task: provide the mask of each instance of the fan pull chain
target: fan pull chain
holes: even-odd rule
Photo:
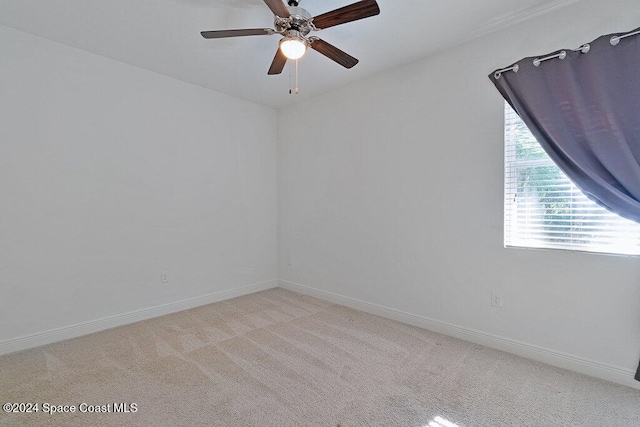
[[[299,89],[298,78],[299,74],[298,69],[298,59],[295,60],[295,64],[296,70],[295,69],[296,79],[295,95],[299,94]]]
[[[299,94],[299,76],[298,59],[296,59],[295,62],[295,95]],[[294,93],[292,83],[292,74],[291,69],[292,68],[288,67],[289,71],[289,93],[290,95]]]

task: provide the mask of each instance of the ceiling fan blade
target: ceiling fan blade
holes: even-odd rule
[[[244,29],[224,30],[206,31],[202,31],[201,34],[204,38],[209,39],[223,38],[232,37],[249,36],[268,35],[275,34],[275,31],[269,28],[259,28],[257,29]]]
[[[351,68],[357,64],[359,60],[349,55],[343,51],[319,38],[313,38],[310,47],[315,50],[343,66],[346,68]]]
[[[282,72],[287,61],[287,57],[283,54],[281,50],[278,48],[267,75],[274,75],[279,74]]]
[[[289,11],[282,1],[283,0],[263,0],[270,9],[274,14],[274,15],[278,16],[282,18],[287,18],[291,16]]]
[[[363,0],[347,6],[319,15],[313,18],[313,23],[317,29],[322,29],[342,24],[377,15],[380,13],[379,6],[375,0]]]

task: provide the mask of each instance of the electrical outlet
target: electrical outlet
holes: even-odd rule
[[[165,283],[169,282],[169,273],[165,271],[163,272],[161,272],[161,283]]]
[[[492,292],[491,295],[491,306],[500,308],[503,307],[503,299],[501,294]]]

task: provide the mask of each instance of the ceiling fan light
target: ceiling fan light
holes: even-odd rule
[[[307,43],[302,38],[294,37],[284,37],[280,42],[280,49],[284,55],[288,58],[293,60],[301,58],[305,54],[307,47]]]

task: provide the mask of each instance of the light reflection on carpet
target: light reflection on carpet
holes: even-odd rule
[[[459,427],[458,425],[439,416],[437,416],[425,426],[423,427]]]

